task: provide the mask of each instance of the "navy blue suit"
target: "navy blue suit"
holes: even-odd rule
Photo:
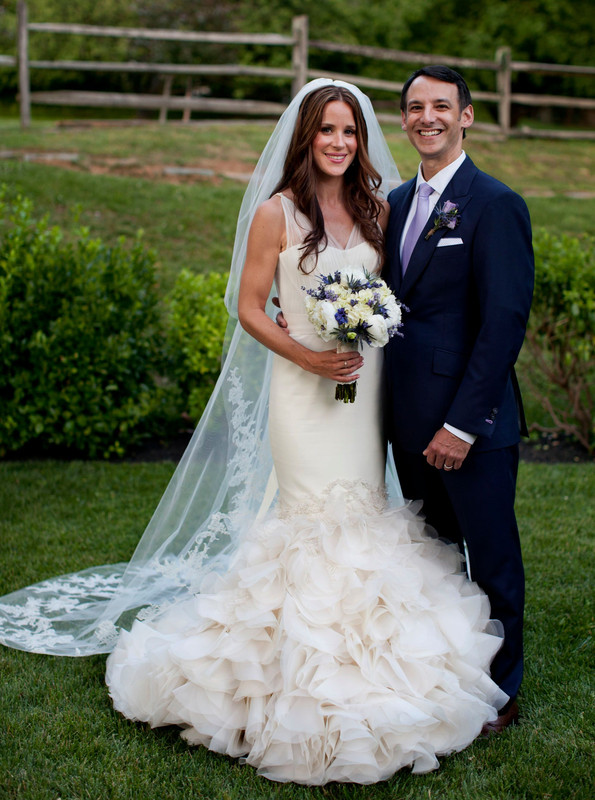
[[[386,347],[386,424],[405,497],[422,499],[427,520],[444,537],[468,548],[472,577],[488,593],[494,617],[504,624],[505,643],[492,664],[492,677],[508,695],[515,697],[522,678],[522,629],[524,578],[514,505],[519,439],[525,423],[513,366],[523,341],[532,297],[534,271],[530,219],[524,200],[502,183],[477,169],[468,156],[441,195],[439,205],[449,200],[458,204],[460,223],[456,229],[441,228],[426,240],[425,235],[433,226],[434,210],[414,249],[403,279],[399,253],[401,236],[415,189],[415,178],[392,192],[388,198],[391,208],[387,239],[386,279],[409,310],[404,316],[403,337],[394,337]],[[445,422],[478,436],[461,469],[447,472],[428,466],[422,452]],[[438,243],[450,238],[463,241],[447,247]]]

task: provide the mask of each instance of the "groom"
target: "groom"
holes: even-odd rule
[[[471,577],[483,588],[491,602],[492,616],[504,625],[504,642],[492,665],[492,678],[510,698],[495,722],[486,724],[483,733],[499,732],[519,719],[516,697],[522,679],[522,636],[524,577],[519,536],[514,511],[519,435],[525,428],[514,365],[524,337],[533,289],[533,259],[529,213],[521,197],[477,168],[461,148],[466,129],[473,123],[474,114],[468,87],[460,75],[443,65],[418,69],[404,85],[401,98],[402,126],[422,160],[416,177],[390,193],[386,279],[409,310],[404,316],[404,337],[394,337],[386,347],[387,429],[405,498],[421,498],[428,523],[443,537],[467,548]]]

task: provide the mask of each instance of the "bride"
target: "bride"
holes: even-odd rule
[[[228,308],[242,325],[233,324],[221,377],[201,423],[130,563],[91,570],[30,587],[0,600],[0,640],[16,648],[71,655],[110,651],[105,678],[116,709],[132,720],[180,726],[185,741],[242,759],[269,779],[317,785],[332,781],[370,783],[385,779],[404,766],[423,773],[438,767],[437,757],[467,747],[507,699],[489,677],[489,665],[501,642],[490,623],[488,599],[463,573],[459,552],[434,538],[412,504],[403,504],[394,472],[388,468],[382,426],[382,350],[341,352],[318,337],[305,312],[305,290],[318,284],[318,275],[364,269],[379,274],[388,210],[381,193],[399,178],[368,98],[352,85],[320,79],[304,87],[281,118],[259,162],[242,204],[227,295]],[[354,404],[336,402],[334,385],[358,380]],[[271,294],[277,294],[290,334],[272,320]]]

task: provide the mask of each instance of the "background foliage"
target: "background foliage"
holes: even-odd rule
[[[207,275],[197,275],[186,269],[180,272],[174,288],[166,299],[167,317],[167,334],[168,372],[181,394],[180,403],[194,422],[198,421],[206,405],[217,380],[221,365],[222,346],[228,317],[223,301],[228,273],[211,272]]]
[[[581,242],[577,238],[555,235],[539,229],[534,236],[536,264],[535,292],[527,338],[528,357],[524,362],[524,374],[531,392],[548,414],[549,424],[535,424],[537,429],[568,434],[576,439],[592,453],[595,449],[595,429],[593,388],[595,384],[595,240],[587,238]]]
[[[121,238],[113,248],[90,236],[88,229],[75,226],[68,235],[57,225],[50,226],[47,217],[35,220],[31,201],[19,196],[8,202],[0,196],[0,454],[56,452],[92,457],[123,456],[144,437],[176,431],[176,425],[198,422],[218,377],[227,315],[223,302],[228,273],[195,274],[182,268],[171,291],[161,298],[155,274],[155,254],[144,246],[140,234],[132,244]]]
[[[148,423],[158,409],[160,393],[153,374],[158,360],[159,326],[153,255],[137,240],[130,250],[120,241],[113,247],[91,238],[87,229],[76,229],[76,241],[66,241],[59,227],[49,227],[47,219],[33,220],[31,202],[19,197],[11,207],[0,202],[0,454],[32,447],[37,452],[62,447],[91,457],[121,455],[147,431]]]
[[[464,57],[492,59],[498,46],[511,46],[513,59],[568,64],[585,65],[592,64],[592,12],[590,0],[469,0],[462,4],[453,0],[388,0],[379,4],[360,0],[221,0],[101,0],[80,0],[75,4],[62,0],[29,0],[29,16],[32,21],[84,22],[101,25],[161,27],[171,29],[290,33],[292,16],[306,14],[310,18],[310,38]],[[128,59],[191,63],[245,62],[288,65],[289,52],[278,48],[148,42],[31,33],[30,40],[32,58],[54,58],[112,60]],[[57,87],[133,90],[159,89],[160,78],[122,73],[60,73],[43,70],[31,76],[38,90]],[[411,71],[411,65],[398,65],[350,56],[312,51],[310,67],[403,81]],[[515,90],[593,97],[593,79],[519,73],[515,78]],[[213,96],[242,95],[287,99],[289,88],[286,82],[212,77],[202,81]],[[15,48],[15,0],[0,0],[0,52],[13,53]],[[470,88],[494,90],[494,74],[468,70]],[[0,71],[0,95],[15,95],[17,71],[4,69]],[[571,119],[573,110],[548,112],[560,119]]]

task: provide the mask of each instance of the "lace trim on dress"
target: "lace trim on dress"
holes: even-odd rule
[[[317,495],[305,498],[298,503],[289,503],[281,501],[276,511],[276,515],[282,519],[287,519],[297,516],[314,516],[324,519],[337,519],[351,513],[377,514],[385,510],[387,503],[387,492],[385,487],[376,487],[362,480],[355,480],[337,479],[329,484]]]

